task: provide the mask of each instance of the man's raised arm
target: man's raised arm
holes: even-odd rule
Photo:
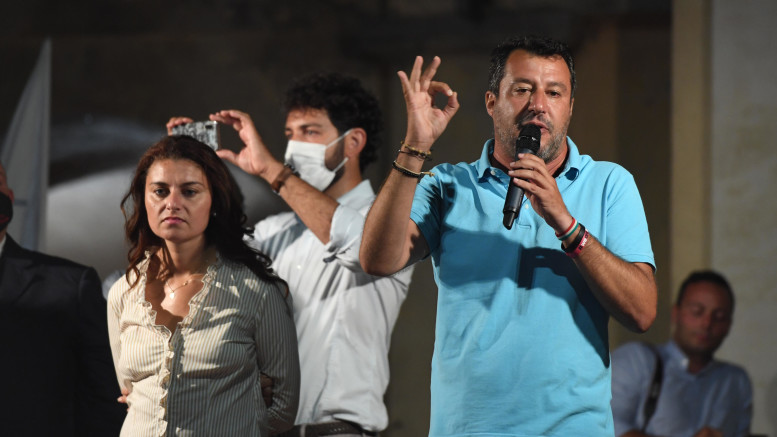
[[[409,78],[404,71],[398,72],[407,108],[408,118],[406,136],[399,154],[366,219],[360,252],[361,267],[368,273],[376,275],[390,275],[419,260],[427,254],[429,249],[418,227],[409,218],[416,186],[421,176],[422,166],[433,144],[442,133],[459,107],[456,93],[445,83],[432,80],[441,62],[436,56],[422,73],[423,59],[417,56]],[[441,91],[449,97],[443,109],[433,106],[433,96]]]

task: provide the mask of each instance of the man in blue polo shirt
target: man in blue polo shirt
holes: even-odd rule
[[[431,148],[459,107],[457,95],[447,84],[432,80],[441,61],[436,57],[422,72],[423,60],[417,57],[410,76],[399,72],[408,111],[407,132],[396,161],[369,214],[364,229],[360,260],[366,272],[379,275],[391,274],[419,260],[431,256],[439,292],[435,347],[432,365],[432,399],[430,436],[612,436],[614,431],[610,406],[610,374],[607,326],[610,316],[634,331],[645,332],[655,319],[657,292],[654,277],[654,261],[641,199],[631,174],[616,164],[596,161],[583,154],[566,134],[573,108],[575,85],[573,61],[565,45],[546,38],[524,37],[505,40],[492,53],[486,108],[494,123],[494,138],[485,142],[480,159],[472,163],[442,164],[425,173],[421,166],[431,154]],[[501,210],[511,182],[527,193],[513,230],[503,227]],[[526,125],[536,125],[542,133],[538,154],[515,154],[518,135]],[[433,96],[439,92],[448,96],[446,107],[434,107]]]

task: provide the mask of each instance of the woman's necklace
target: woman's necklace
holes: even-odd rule
[[[179,289],[187,285],[192,281],[194,277],[200,275],[205,275],[202,273],[198,272],[193,273],[182,283],[174,288],[170,284],[170,280],[172,277],[167,279],[164,284],[170,291],[169,296],[171,299],[175,299],[175,292]]]

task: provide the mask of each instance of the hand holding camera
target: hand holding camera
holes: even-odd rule
[[[262,140],[256,129],[252,120],[248,114],[237,110],[222,110],[210,115],[210,120],[231,126],[238,134],[245,146],[237,154],[227,149],[223,149],[218,152],[219,156],[250,174],[261,177],[268,182],[273,181],[283,169],[283,163],[274,158]]]
[[[188,135],[209,146],[214,150],[220,150],[220,139],[219,124],[215,121],[199,121],[195,122],[191,119],[187,117],[172,117],[167,124],[168,135]]]
[[[273,180],[283,169],[283,163],[273,157],[261,139],[249,115],[243,112],[235,110],[222,110],[210,115],[210,121],[195,122],[190,117],[171,117],[166,125],[169,135],[190,135],[215,149],[221,158],[237,166],[247,173],[261,177],[269,182]],[[232,126],[238,134],[245,146],[237,153],[221,147],[219,128],[220,124]]]

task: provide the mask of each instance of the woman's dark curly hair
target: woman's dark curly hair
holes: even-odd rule
[[[283,281],[271,271],[269,257],[261,252],[252,248],[245,242],[244,237],[252,235],[252,229],[244,226],[247,218],[243,210],[243,196],[237,183],[224,163],[210,147],[189,136],[167,136],[149,148],[140,159],[129,189],[121,203],[121,208],[125,218],[125,233],[130,246],[128,254],[129,265],[126,271],[127,280],[130,281],[130,272],[134,272],[135,278],[130,285],[135,286],[139,279],[139,265],[145,257],[145,252],[154,247],[163,247],[163,240],[152,232],[148,222],[145,200],[145,190],[147,174],[153,163],[159,160],[189,160],[201,168],[207,179],[211,195],[211,208],[209,222],[205,231],[206,245],[215,247],[222,258],[245,265],[259,278],[270,281]]]
[[[352,128],[363,128],[366,133],[366,143],[360,154],[359,161],[360,171],[364,171],[367,165],[377,159],[377,152],[382,145],[384,131],[382,112],[375,96],[363,88],[359,80],[355,78],[333,73],[331,74],[315,74],[298,79],[287,91],[283,105],[284,116],[293,110],[319,109],[326,111],[328,117],[340,134]]]

